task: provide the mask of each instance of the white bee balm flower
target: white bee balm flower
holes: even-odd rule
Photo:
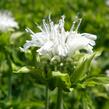
[[[0,31],[5,32],[6,30],[7,32],[9,28],[18,28],[18,24],[17,23],[11,15],[11,13],[7,11],[0,11]]]
[[[63,57],[70,55],[73,53],[75,53],[75,51],[83,49],[90,53],[92,53],[93,46],[95,45],[95,41],[97,37],[96,35],[91,34],[87,33],[83,33],[81,34],[77,32],[78,29],[81,22],[81,19],[76,18],[76,19],[73,23],[72,27],[71,27],[70,31],[65,31],[64,26],[64,16],[60,19],[58,24],[54,24],[54,22],[49,19],[49,23],[46,23],[44,19],[43,22],[43,27],[38,26],[38,28],[42,31],[38,33],[35,33],[28,28],[25,30],[30,33],[32,38],[31,40],[26,42],[21,50],[24,51],[25,51],[29,48],[33,46],[38,47],[40,48],[36,51],[41,55],[51,55],[53,56],[57,55]],[[75,26],[78,21],[78,24],[75,29]]]
[[[106,0],[105,2],[108,7],[109,5],[109,0]]]

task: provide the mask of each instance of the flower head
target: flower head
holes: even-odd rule
[[[25,51],[29,48],[33,46],[38,47],[40,48],[36,51],[40,54],[38,55],[50,55],[54,56],[57,55],[62,57],[66,57],[66,56],[70,55],[76,51],[83,49],[90,53],[92,53],[93,46],[95,45],[96,35],[91,34],[87,33],[83,33],[81,34],[77,32],[80,24],[81,23],[81,19],[77,18],[75,19],[71,28],[70,31],[65,31],[64,24],[64,16],[60,19],[58,24],[54,24],[54,23],[49,17],[49,23],[46,23],[44,19],[43,22],[43,27],[39,26],[37,27],[42,31],[38,33],[35,33],[28,28],[25,30],[31,34],[31,40],[27,41],[26,42],[21,50],[24,51]],[[76,23],[78,23],[78,24],[75,28]]]
[[[11,13],[7,11],[0,11],[0,31],[5,32],[6,30],[7,32],[9,28],[18,28],[18,24],[17,23],[11,15]]]
[[[105,72],[108,77],[109,77],[109,69],[107,69],[106,72]]]
[[[109,5],[109,0],[106,0],[105,2],[108,7]]]

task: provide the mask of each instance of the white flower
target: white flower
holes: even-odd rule
[[[108,68],[105,72],[108,77],[109,77],[109,70]]]
[[[108,7],[109,5],[109,0],[106,0],[105,2]]]
[[[39,25],[38,28],[42,31],[38,33],[35,33],[28,28],[25,30],[30,33],[32,38],[30,41],[26,41],[26,42],[21,50],[24,51],[25,51],[29,48],[33,46],[38,47],[40,48],[36,51],[41,55],[50,55],[54,56],[57,55],[63,57],[70,55],[76,51],[82,49],[86,50],[87,52],[91,53],[93,52],[92,49],[95,44],[96,36],[88,33],[83,33],[81,34],[77,32],[78,29],[81,22],[81,19],[76,18],[76,19],[73,23],[72,27],[71,27],[70,31],[65,31],[64,26],[64,16],[62,16],[62,19],[60,19],[58,24],[54,24],[54,23],[49,17],[49,23],[46,23],[44,19],[43,21],[43,25],[42,29]],[[75,28],[76,23],[78,23],[78,24]]]
[[[11,13],[7,11],[0,11],[0,31],[5,32],[6,30],[7,32],[9,28],[18,28],[18,24],[17,23],[11,15]]]

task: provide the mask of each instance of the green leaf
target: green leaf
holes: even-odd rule
[[[79,63],[77,67],[76,67],[74,72],[71,76],[71,79],[72,83],[76,83],[76,82],[81,80],[85,78],[87,76],[90,69],[90,65],[93,58],[94,58],[95,54],[90,55],[92,56],[87,55],[87,57],[82,58]]]
[[[98,85],[109,84],[109,77],[102,75],[98,75],[100,76],[93,76],[86,79],[83,83],[83,84],[85,87],[88,86],[93,86]]]
[[[20,69],[16,68],[14,68],[19,70],[15,70],[12,72],[17,74],[18,72],[18,74],[21,73],[30,75],[35,81],[36,83],[43,84],[45,85],[46,83],[46,78],[44,76],[44,72],[42,70],[38,69],[37,69],[33,67],[27,66],[29,67],[25,66],[21,67]],[[15,65],[15,67],[16,67],[16,66]]]
[[[60,87],[66,90],[69,90],[70,91],[71,84],[69,75],[66,73],[62,73],[58,71],[55,72],[54,70],[52,73],[52,76],[50,80],[49,81],[49,85],[50,89],[54,89],[56,87]]]
[[[16,73],[29,73],[30,71],[30,69],[28,67],[24,66],[25,67],[22,67],[18,70],[13,72]]]
[[[86,92],[82,94],[82,99],[81,97],[82,101],[82,108],[85,109],[95,109],[95,106],[91,97],[92,96],[89,96]]]

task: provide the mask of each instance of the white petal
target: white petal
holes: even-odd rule
[[[89,45],[83,49],[87,50],[87,52],[91,54],[92,52],[93,54],[93,49],[92,51],[93,47]]]
[[[21,47],[21,51],[25,51],[31,47],[34,46],[39,46],[33,41],[26,41],[26,42],[23,47],[22,49]]]
[[[44,45],[49,39],[48,34],[47,34],[40,32],[41,33],[37,33],[33,35],[32,36],[32,40],[37,42],[38,43],[38,47],[40,47]]]
[[[59,45],[57,49],[58,51],[58,55],[61,56],[66,56],[65,49],[65,48],[60,45]]]
[[[89,40],[86,38],[80,37],[76,37],[74,38],[70,41],[67,43],[69,47],[69,51],[73,53],[78,50],[86,48],[89,44]]]
[[[97,38],[97,36],[92,34],[86,33],[82,33],[81,36],[83,36],[92,40],[96,40]]]
[[[89,39],[89,43],[91,46],[95,46],[96,43],[94,42],[96,41],[90,40]]]
[[[50,41],[46,42],[48,43],[44,43],[46,44],[36,51],[41,55],[45,55],[52,50],[53,43]]]

